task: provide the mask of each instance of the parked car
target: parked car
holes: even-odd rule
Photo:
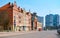
[[[57,33],[60,34],[60,29],[57,29]]]
[[[43,29],[39,28],[38,31],[41,31]]]

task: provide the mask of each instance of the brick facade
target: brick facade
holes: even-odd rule
[[[0,7],[0,16],[3,16],[3,17],[0,17],[3,20],[3,22],[1,20],[0,27],[2,27],[2,30],[6,29],[5,30],[11,30],[12,31],[13,30],[13,31],[22,31],[25,30],[28,31],[31,30],[31,17],[32,17],[31,13],[30,12],[26,12],[27,11],[21,8],[16,5],[16,2],[14,2],[12,5],[10,2],[8,4],[4,5],[4,6]],[[37,19],[35,19],[34,24],[36,25],[34,27],[37,27],[37,24],[36,23],[38,22],[36,21]],[[3,23],[5,21],[6,23],[5,24]],[[5,13],[6,15],[4,16]],[[1,13],[3,13],[3,15]],[[6,21],[8,21],[8,23]],[[4,19],[3,19],[4,18]],[[6,23],[7,23],[7,24]],[[6,24],[6,25],[5,24]],[[0,29],[1,29],[1,28]]]

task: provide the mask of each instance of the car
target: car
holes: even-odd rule
[[[60,34],[60,29],[57,29],[57,33]]]
[[[41,31],[43,29],[39,28],[38,31]]]

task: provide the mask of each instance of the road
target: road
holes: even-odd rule
[[[60,37],[59,33],[58,35],[56,31],[39,31],[41,32],[38,31],[36,32],[31,33],[21,34],[17,35],[9,36],[0,37],[1,38],[60,38]]]

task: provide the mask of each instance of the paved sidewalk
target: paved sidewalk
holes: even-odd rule
[[[0,37],[7,36],[19,35],[22,34],[33,33],[38,31],[22,31],[20,32],[0,32]]]

